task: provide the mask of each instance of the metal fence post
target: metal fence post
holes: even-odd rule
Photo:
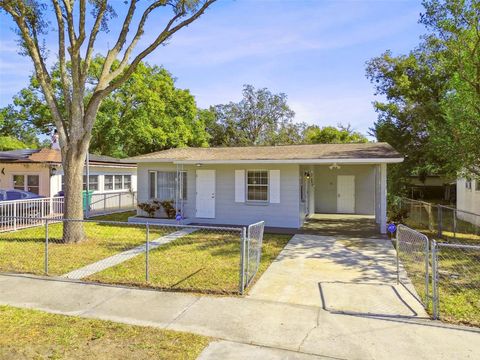
[[[457,226],[457,211],[458,210],[454,209],[453,214],[453,231],[454,237],[456,240]]]
[[[425,287],[425,305],[428,309],[429,299],[429,250],[429,241],[428,237],[425,237]]]
[[[48,219],[46,219],[45,222],[45,240],[44,259],[44,272],[47,276],[49,269],[48,271],[49,256],[48,252],[49,238],[49,230]]]
[[[149,281],[149,225],[147,222],[146,227],[146,254],[145,273],[145,277],[147,284]]]
[[[399,275],[399,250],[400,252],[399,245],[399,229],[397,228],[395,236],[396,248],[396,262],[397,280],[397,286],[400,282]]]
[[[443,227],[443,213],[441,205],[437,206],[437,230],[438,228],[437,234],[440,239],[442,237]]]
[[[244,259],[245,257],[245,251],[246,233],[246,229],[247,228],[243,227],[241,233],[241,240],[240,245],[241,243],[240,250],[240,265],[239,274],[240,272],[239,281],[239,294],[243,296],[244,288],[245,267]]]
[[[439,300],[438,293],[438,265],[437,248],[437,244],[435,240],[433,240],[432,243],[432,276],[433,298],[433,317],[436,321],[438,318],[438,304]]]

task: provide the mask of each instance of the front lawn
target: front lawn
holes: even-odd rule
[[[145,225],[130,224],[126,225],[92,222],[83,223],[87,239],[83,242],[66,244],[62,242],[63,223],[49,224],[48,229],[49,233],[48,256],[48,274],[53,275],[62,275],[74,270],[118,253],[144,244],[146,237]],[[0,234],[0,271],[40,274],[44,274],[45,252],[45,225],[31,228]],[[151,231],[151,236],[159,237],[167,232],[160,228]]]
[[[209,342],[208,338],[188,333],[184,333],[147,327],[134,326],[98,320],[84,319],[76,317],[52,314],[39,311],[22,309],[6,306],[0,306],[0,358],[5,359],[113,359],[196,359]]]
[[[193,233],[150,251],[149,260],[150,278],[147,286],[162,289],[227,294],[237,293],[239,285],[240,241],[239,234],[224,234],[216,232],[207,232],[202,230]],[[145,285],[145,255],[143,254],[124,263],[93,275],[88,279],[105,283],[115,283],[137,285]],[[262,251],[262,259],[257,278],[263,273],[284,247],[292,235],[265,234]]]
[[[240,259],[240,232],[223,230],[199,230],[156,248],[153,245],[157,239],[181,228],[156,226],[151,225],[149,238],[152,243],[152,248],[149,253],[149,282],[146,281],[146,254],[140,251],[138,255],[131,259],[85,278],[87,280],[105,283],[131,285],[181,291],[190,291],[203,293],[230,294],[238,292]],[[65,244],[61,242],[63,225],[59,223],[49,225],[48,275],[64,275],[72,271],[130,249],[145,245],[146,235],[146,226],[138,224],[125,224],[103,223],[97,221],[123,221],[132,214],[126,213],[97,217],[84,224],[87,240],[80,243]],[[45,225],[6,233],[0,233],[0,271],[39,274],[44,274],[45,254]],[[258,277],[276,257],[291,237],[287,235],[265,234],[260,267]]]

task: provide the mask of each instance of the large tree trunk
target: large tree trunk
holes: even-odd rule
[[[83,220],[84,215],[83,210],[83,173],[86,153],[82,150],[80,146],[75,146],[72,144],[67,150],[62,152],[64,172],[64,218],[68,220],[64,222],[63,233],[63,239],[65,243],[79,242],[85,240],[85,233],[82,221],[67,221],[70,220]]]

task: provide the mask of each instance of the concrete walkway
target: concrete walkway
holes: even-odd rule
[[[250,298],[273,301],[277,301],[301,305],[318,306],[332,313],[339,312],[360,315],[377,315],[387,317],[413,317],[428,318],[413,287],[409,282],[405,273],[401,273],[403,281],[407,286],[396,284],[396,255],[390,240],[378,239],[351,238],[347,240],[333,236],[320,236],[303,234],[294,236],[250,291]]]
[[[478,329],[463,328],[423,319],[340,314],[323,310],[321,306],[301,305],[255,298],[212,297],[88,284],[57,279],[14,275],[0,275],[0,304],[37,309],[62,314],[110,320],[131,324],[144,325],[189,332],[213,337],[222,340],[207,347],[202,355],[201,359],[237,359],[241,358],[290,359],[315,359],[322,357],[349,359],[477,359],[480,354],[480,334]],[[239,357],[238,351],[250,351],[247,356]]]
[[[78,280],[82,279],[109,268],[120,264],[137,256],[146,252],[146,246],[145,244],[106,258],[63,275],[64,278]],[[193,228],[186,228],[158,238],[149,242],[149,250],[152,250],[160,246],[171,242],[179,238],[198,230]]]

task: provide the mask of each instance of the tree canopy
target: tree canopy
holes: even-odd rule
[[[389,51],[367,63],[367,76],[375,86],[376,93],[385,97],[385,101],[378,101],[373,104],[379,116],[372,130],[372,134],[380,141],[387,141],[406,156],[405,162],[399,165],[391,173],[396,192],[401,191],[402,184],[409,175],[417,175],[421,178],[430,173],[439,173],[455,176],[463,172],[480,174],[480,147],[478,141],[480,130],[480,4],[479,0],[463,1],[450,1],[431,0],[422,2],[426,11],[421,15],[420,22],[426,26],[427,32],[423,37],[423,41],[408,54],[395,56]]]
[[[138,66],[130,78],[119,88],[111,93],[102,103],[97,114],[97,118],[92,131],[92,138],[89,152],[118,157],[132,156],[173,147],[190,146],[207,146],[208,136],[201,118],[199,118],[195,100],[189,91],[175,87],[175,80],[167,70],[157,66],[152,66],[142,62]],[[0,110],[0,134],[11,136],[34,147],[39,146],[37,136],[50,134],[55,126],[49,109],[45,102],[43,94],[36,78],[32,76],[28,87],[21,90],[13,99],[13,103]],[[100,68],[104,58],[97,56],[93,61],[90,77],[96,77],[95,69]],[[54,76],[59,74],[54,72]]]
[[[309,144],[346,143],[364,143],[369,141],[363,134],[353,130],[350,125],[344,126],[339,123],[338,127],[330,126],[321,127],[316,125],[307,126],[303,134],[304,142]]]
[[[274,94],[266,88],[256,89],[251,85],[244,85],[242,93],[243,97],[241,101],[237,103],[233,102],[227,104],[217,105],[209,109],[210,114],[204,112],[203,116],[207,117],[207,131],[212,134],[212,145],[222,146],[223,145],[236,146],[259,145],[274,145],[286,141],[296,142],[298,134],[296,124],[293,123],[294,113],[287,104],[287,95],[283,93]]]

